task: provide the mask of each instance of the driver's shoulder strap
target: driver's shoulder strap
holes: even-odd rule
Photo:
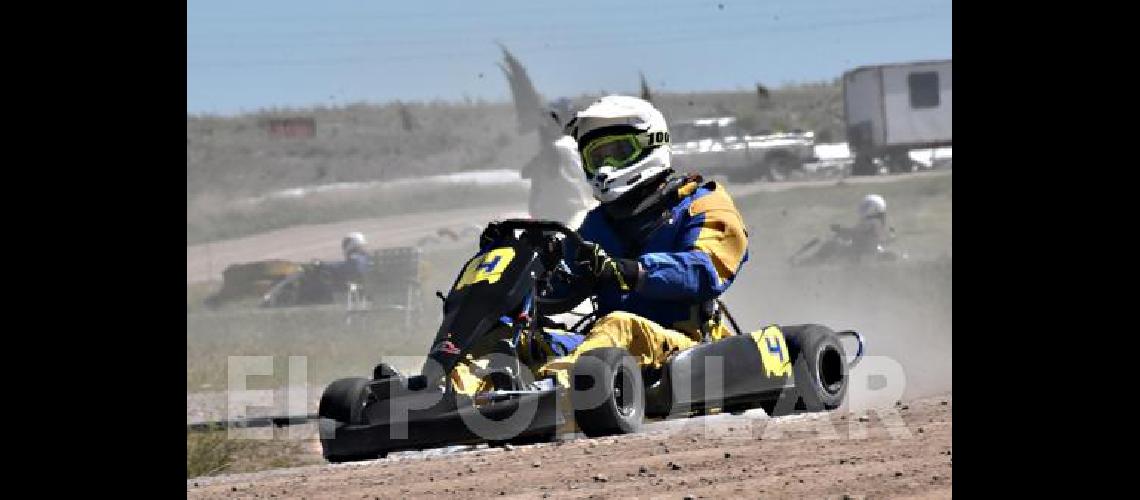
[[[669,221],[676,206],[700,186],[702,179],[698,174],[680,174],[674,173],[667,178],[662,188],[657,190],[648,201],[642,204],[645,208],[638,209],[638,214],[625,221],[620,221],[614,218],[607,212],[602,210],[601,215],[613,230],[614,234],[628,255],[634,256],[639,254],[650,236]]]

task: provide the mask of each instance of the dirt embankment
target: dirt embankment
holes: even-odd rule
[[[318,466],[187,480],[187,498],[429,498],[453,494],[468,498],[578,498],[621,497],[656,498],[716,498],[732,496],[796,498],[839,498],[843,496],[885,498],[950,498],[952,491],[952,399],[949,394],[909,402],[865,415],[845,413],[812,414],[772,419],[751,412],[743,416],[718,416],[679,421],[642,434],[596,439],[586,439],[510,448],[489,448],[450,455],[397,457],[351,464]]]

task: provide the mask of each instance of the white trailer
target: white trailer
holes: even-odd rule
[[[952,60],[941,60],[858,67],[844,73],[843,82],[847,139],[855,158],[853,174],[877,173],[880,161],[894,172],[911,170],[913,166],[907,153],[914,149],[940,148],[952,145]]]

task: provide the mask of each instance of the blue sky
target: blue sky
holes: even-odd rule
[[[502,59],[496,41],[504,43],[527,68],[539,91],[548,98],[597,91],[636,92],[641,70],[656,91],[750,90],[757,81],[771,87],[785,83],[829,80],[858,65],[951,57],[951,0],[768,0],[660,0],[636,2],[589,0],[569,2],[482,0],[424,0],[414,4],[369,0],[318,1],[280,0],[187,0],[187,112],[230,114],[272,107],[295,107],[366,102],[484,99],[509,100],[509,87],[495,63]]]

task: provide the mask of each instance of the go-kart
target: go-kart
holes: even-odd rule
[[[857,237],[851,229],[845,228],[836,224],[831,224],[832,233],[828,238],[815,237],[808,241],[789,258],[788,263],[794,267],[802,267],[818,265],[833,262],[840,262],[850,264],[857,264],[865,262],[892,262],[908,260],[910,256],[905,252],[889,248],[882,242],[869,241],[864,237]],[[890,235],[888,242],[893,240],[893,227]]]
[[[277,284],[295,275],[303,270],[303,265],[299,263],[278,259],[232,264],[226,267],[223,272],[223,286],[218,292],[208,297],[205,301],[205,305],[215,309],[231,302],[258,297],[262,297]]]
[[[347,293],[351,294],[354,290],[353,284],[344,277],[335,264],[315,259],[308,263],[300,264],[299,269],[277,282],[262,295],[260,306],[266,308],[286,307],[307,305],[330,304],[337,302],[339,297]]]
[[[444,317],[420,374],[407,376],[380,362],[370,378],[343,378],[327,386],[319,402],[320,438],[325,459],[336,462],[378,458],[395,451],[484,442],[507,443],[553,440],[561,430],[575,428],[590,437],[637,432],[647,420],[704,414],[717,409],[734,413],[761,407],[770,415],[836,409],[845,399],[849,369],[862,358],[864,337],[853,331],[835,332],[823,325],[769,326],[750,333],[741,331],[722,303],[717,310],[732,323],[736,333],[713,342],[705,330],[704,342],[673,355],[660,369],[642,368],[624,348],[601,348],[582,353],[569,371],[573,387],[560,387],[553,378],[534,380],[534,347],[556,328],[550,316],[566,313],[593,296],[594,279],[573,273],[566,259],[567,249],[583,243],[577,233],[557,222],[515,219],[493,223],[495,239],[466,263],[443,302]],[[489,381],[488,390],[466,395],[455,390],[449,374],[467,353],[506,324],[511,334],[497,343],[478,375]],[[589,314],[560,332],[571,336],[589,331],[597,314]],[[849,363],[840,338],[850,336],[858,342],[858,352]]]

